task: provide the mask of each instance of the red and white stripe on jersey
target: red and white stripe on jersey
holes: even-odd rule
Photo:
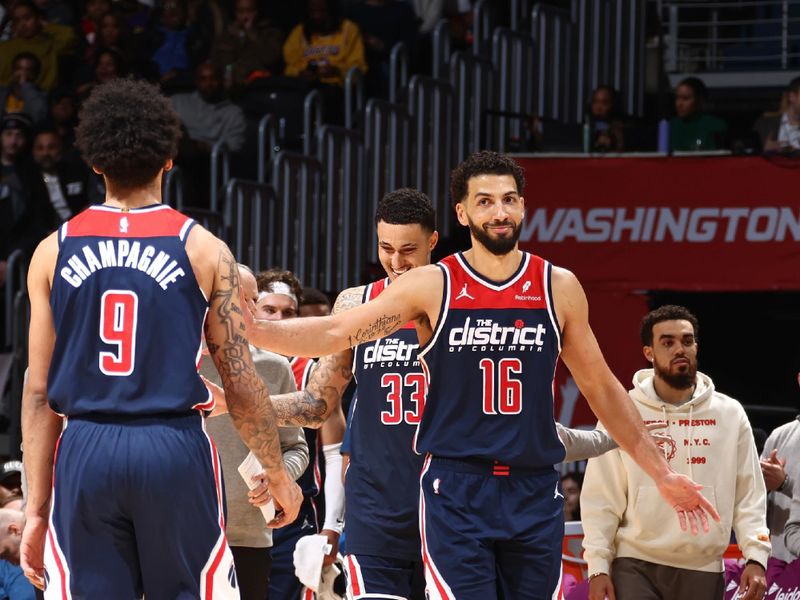
[[[48,579],[46,583],[48,598],[64,600],[71,600],[70,584],[71,576],[65,556],[60,546],[53,521],[53,515],[55,500],[51,504],[48,526],[47,537],[45,543],[43,560],[45,571],[45,575]],[[55,499],[55,473],[59,447],[63,433],[68,424],[68,420],[57,441],[55,448],[52,478],[51,497]]]
[[[455,600],[455,597],[451,589],[440,573],[433,559],[430,554],[427,544],[427,536],[425,514],[424,492],[420,488],[419,500],[419,523],[421,538],[422,554],[426,584],[426,597],[430,600]],[[430,454],[426,456],[420,476],[420,487],[422,486],[422,481],[430,466],[432,456]]]
[[[345,558],[347,565],[347,595],[348,599],[356,599],[360,598],[367,593],[361,569],[357,559],[354,555],[347,555]]]
[[[228,571],[233,563],[233,557],[225,535],[225,524],[221,470],[218,452],[212,439],[208,434],[205,428],[205,420],[203,420],[203,431],[208,441],[215,481],[215,490],[217,498],[218,520],[220,531],[218,539],[210,554],[209,558],[200,575],[200,588],[201,600],[232,600],[240,598],[238,588],[233,587],[228,579]]]
[[[290,360],[290,363],[298,391],[301,391],[305,389],[308,383],[312,369],[316,363],[315,359],[304,357],[295,357]]]
[[[62,226],[59,237],[62,241],[67,237],[78,237],[100,235],[112,238],[125,238],[178,237],[183,241],[194,220],[164,204],[142,209],[123,211],[117,208],[97,205],[90,207]]]

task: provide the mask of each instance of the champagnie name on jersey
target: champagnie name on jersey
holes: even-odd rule
[[[78,288],[91,275],[102,268],[119,267],[137,270],[151,277],[165,290],[180,277],[185,276],[185,272],[168,253],[156,250],[153,245],[144,245],[137,241],[131,242],[125,239],[97,241],[94,245],[87,244],[67,259],[67,265],[61,269],[60,276],[72,286]]]
[[[366,346],[363,355],[363,364],[365,369],[370,369],[377,365],[381,367],[419,366],[417,355],[418,344],[414,343],[408,343],[401,339],[393,338],[384,338]]]
[[[544,325],[539,323],[531,327],[525,326],[524,321],[518,320],[511,326],[504,326],[490,319],[475,319],[474,324],[471,318],[467,316],[463,326],[451,328],[449,334],[449,352],[476,351],[485,352],[504,351],[541,351],[544,344],[544,337],[547,331]]]

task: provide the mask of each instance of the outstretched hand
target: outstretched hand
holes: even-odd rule
[[[669,503],[677,512],[680,525],[683,531],[687,531],[687,526],[691,529],[692,535],[698,535],[698,520],[704,532],[709,532],[708,514],[716,521],[720,521],[720,517],[714,506],[699,492],[704,487],[695,483],[687,476],[671,472],[658,483],[658,489],[665,501]]]

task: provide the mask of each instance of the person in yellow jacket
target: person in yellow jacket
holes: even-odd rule
[[[328,84],[342,86],[348,70],[353,67],[359,68],[365,74],[367,70],[363,39],[357,25],[351,21],[342,18],[337,3],[326,0],[307,0],[306,20],[292,30],[283,47],[284,60],[286,64],[285,75]]]
[[[668,438],[657,441],[672,469],[703,485],[702,494],[717,507],[722,522],[709,522],[711,530],[707,535],[689,538],[682,536],[669,507],[662,502],[653,481],[623,452],[616,449],[588,462],[580,501],[584,535],[583,545],[590,578],[589,600],[645,600],[722,599],[724,594],[723,559],[732,529],[747,564],[740,579],[740,600],[762,600],[765,590],[765,568],[770,552],[769,532],[766,526],[766,490],[750,424],[741,403],[715,390],[712,379],[697,370],[697,318],[683,306],[666,305],[649,313],[643,320],[641,334],[645,357],[654,367],[636,372],[630,396],[645,423],[665,422]]]
[[[17,0],[12,9],[12,39],[0,43],[0,85],[7,85],[11,79],[13,58],[22,52],[30,52],[37,56],[41,63],[41,69],[36,83],[43,91],[51,91],[58,83],[58,65],[61,58],[73,52],[76,40],[76,36],[70,27],[44,22],[37,6],[29,0]]]

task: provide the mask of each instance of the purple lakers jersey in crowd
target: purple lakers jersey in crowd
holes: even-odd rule
[[[202,330],[208,303],[196,279],[185,248],[186,239],[194,221],[167,206],[156,205],[127,211],[107,206],[93,206],[61,226],[58,233],[59,249],[52,287],[51,302],[57,336],[48,380],[49,400],[52,408],[59,414],[70,416],[86,414],[137,415],[186,412],[195,409],[210,409],[214,403],[196,370],[200,359]]]
[[[552,265],[540,257],[523,252],[518,270],[505,282],[491,281],[471,268],[461,253],[447,257],[438,264],[444,275],[444,290],[440,315],[431,339],[419,353],[429,378],[428,398],[415,442],[416,451],[449,458],[497,461],[499,470],[506,466],[531,469],[549,467],[563,460],[565,452],[554,425],[553,381],[561,344],[561,334],[554,308],[551,287]]]

